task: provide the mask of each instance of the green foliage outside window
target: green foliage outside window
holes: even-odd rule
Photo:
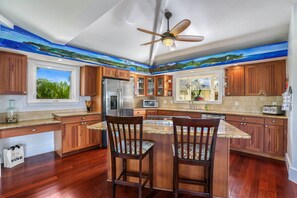
[[[36,99],[69,99],[70,97],[70,85],[65,81],[56,82],[52,82],[46,79],[37,79],[37,85],[36,90],[37,88],[37,94]]]

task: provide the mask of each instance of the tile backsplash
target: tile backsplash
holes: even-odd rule
[[[263,105],[274,105],[272,104],[281,105],[282,103],[282,97],[280,96],[224,96],[223,99],[222,104],[208,104],[208,110],[212,110],[236,112],[259,113],[261,113]],[[190,107],[188,103],[174,103],[174,98],[172,97],[156,97],[156,98],[159,102],[159,107],[161,108],[176,109],[189,109]],[[146,97],[135,97],[134,100],[134,107],[137,108],[141,108],[142,106],[142,100],[145,99],[150,99]],[[195,109],[200,109],[204,110],[205,108],[205,104],[195,104],[194,102]]]

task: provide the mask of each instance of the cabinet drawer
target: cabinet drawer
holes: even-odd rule
[[[244,116],[230,115],[226,115],[226,121],[231,121],[242,122],[251,123],[264,124],[264,118],[258,117]]]
[[[157,115],[157,110],[146,110],[146,115]]]
[[[5,138],[14,137],[18,136],[34,134],[51,131],[61,130],[61,124],[59,123],[55,124],[50,124],[34,126],[25,127],[15,128],[10,129],[0,130],[0,139]]]
[[[134,116],[146,116],[146,110],[134,110]]]
[[[157,113],[157,115],[172,116],[172,111],[160,110],[158,110]]]
[[[265,118],[265,125],[274,125],[283,126],[284,124],[284,120],[282,119],[269,118]]]
[[[201,118],[201,113],[191,112],[185,112],[177,111],[173,111],[172,116],[188,116],[192,118]]]
[[[76,116],[66,117],[62,117],[61,121],[62,121],[63,124],[68,123],[73,123],[77,122],[86,121],[101,120],[101,115],[87,115],[85,116]]]

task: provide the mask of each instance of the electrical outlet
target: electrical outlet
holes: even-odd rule
[[[277,102],[272,102],[272,105],[275,106],[277,105]]]
[[[239,105],[239,102],[237,101],[236,100],[234,105],[237,106]]]

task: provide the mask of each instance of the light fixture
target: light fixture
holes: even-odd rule
[[[164,37],[162,40],[163,45],[169,47],[171,47],[174,43],[174,39],[171,37]]]

